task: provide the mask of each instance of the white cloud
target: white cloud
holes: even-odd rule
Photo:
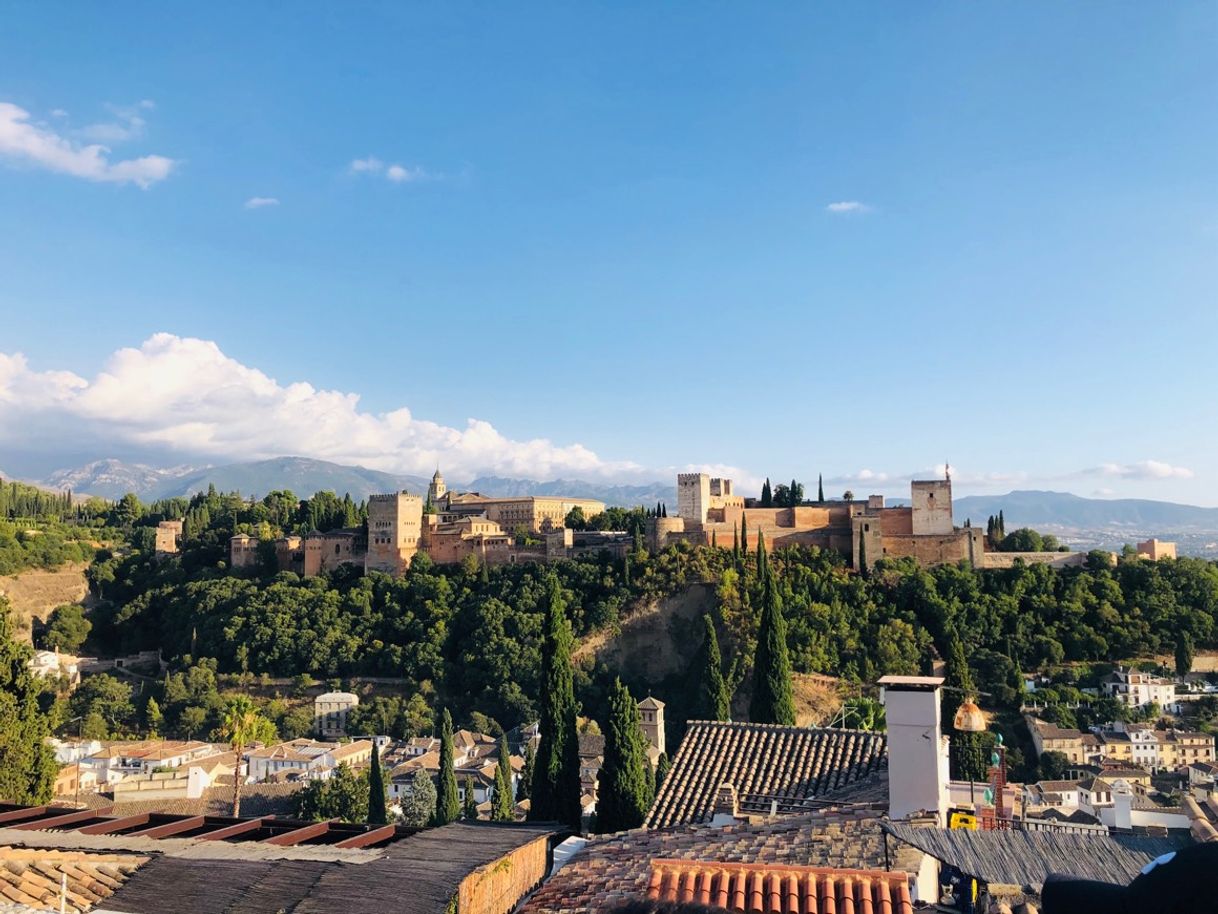
[[[484,473],[533,478],[653,479],[663,475],[631,462],[609,462],[579,443],[560,445],[548,439],[513,440],[504,436],[485,420],[470,418],[463,427],[451,427],[415,417],[406,406],[377,414],[360,408],[359,394],[317,389],[305,381],[282,383],[225,355],[214,342],[162,333],[152,336],[139,347],[115,351],[97,376],[89,380],[67,371],[35,371],[21,354],[0,355],[0,447],[36,446],[67,451],[84,439],[144,451],[167,451],[191,458],[245,460],[297,454],[395,472],[429,474],[438,462],[454,478],[470,478]]]
[[[824,208],[828,212],[838,214],[863,214],[872,212],[874,208],[869,205],[859,201],[839,201],[830,203]]]
[[[1135,463],[1123,464],[1112,462],[1102,464],[1098,467],[1081,470],[1082,475],[1096,475],[1113,478],[1136,480],[1191,479],[1195,473],[1190,469],[1151,459],[1146,459]]]
[[[50,112],[51,116],[57,118],[65,118],[68,116],[68,112],[65,109],[57,108]]]
[[[244,204],[245,209],[255,209],[273,206],[278,206],[280,203],[279,198],[255,196],[248,199]]]
[[[176,164],[172,159],[157,154],[113,162],[107,157],[111,149],[100,143],[80,145],[44,126],[31,123],[29,112],[12,103],[0,102],[0,157],[15,163],[29,165],[93,181],[135,184],[145,189],[168,176]]]
[[[350,163],[349,170],[353,173],[368,173],[377,174],[381,172],[384,166],[384,162],[370,155],[367,159],[355,159]]]
[[[386,164],[374,155],[363,159],[352,160],[348,167],[349,173],[358,174],[383,175],[386,179],[394,183],[408,183],[433,179],[437,176],[418,166],[406,166],[396,163]]]

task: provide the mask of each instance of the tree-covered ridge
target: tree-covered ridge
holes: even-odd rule
[[[0,480],[0,575],[10,575],[30,568],[52,569],[67,562],[91,560],[96,550],[94,541],[111,537],[114,533],[105,529],[108,520],[109,506],[100,500],[92,499],[82,503],[73,500],[71,493],[56,493],[18,482]]]

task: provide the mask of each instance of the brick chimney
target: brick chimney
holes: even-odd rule
[[[739,810],[736,790],[732,783],[726,782],[720,785],[711,812],[711,825],[718,826],[735,824],[739,819]]]
[[[944,825],[948,801],[949,766],[948,739],[941,735],[941,688],[945,679],[938,677],[885,676],[879,680],[882,701],[886,710],[888,742],[889,814],[892,819],[903,819],[914,814],[927,813],[936,817],[940,826]]]

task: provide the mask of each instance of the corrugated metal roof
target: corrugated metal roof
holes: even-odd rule
[[[1028,886],[1038,891],[1049,873],[1063,873],[1082,878],[1124,885],[1133,879],[1145,864],[1155,857],[1180,848],[1179,839],[1142,837],[1127,843],[1108,835],[1014,830],[975,831],[964,829],[950,830],[917,827],[906,823],[890,822],[883,825],[884,830],[896,838],[984,882]]]

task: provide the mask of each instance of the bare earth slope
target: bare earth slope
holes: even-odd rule
[[[89,563],[80,562],[66,564],[55,570],[28,570],[15,575],[0,577],[0,594],[6,596],[13,607],[18,637],[28,642],[30,638],[32,618],[37,618],[44,621],[52,609],[60,604],[82,602],[88,595],[88,587],[84,572]]]

